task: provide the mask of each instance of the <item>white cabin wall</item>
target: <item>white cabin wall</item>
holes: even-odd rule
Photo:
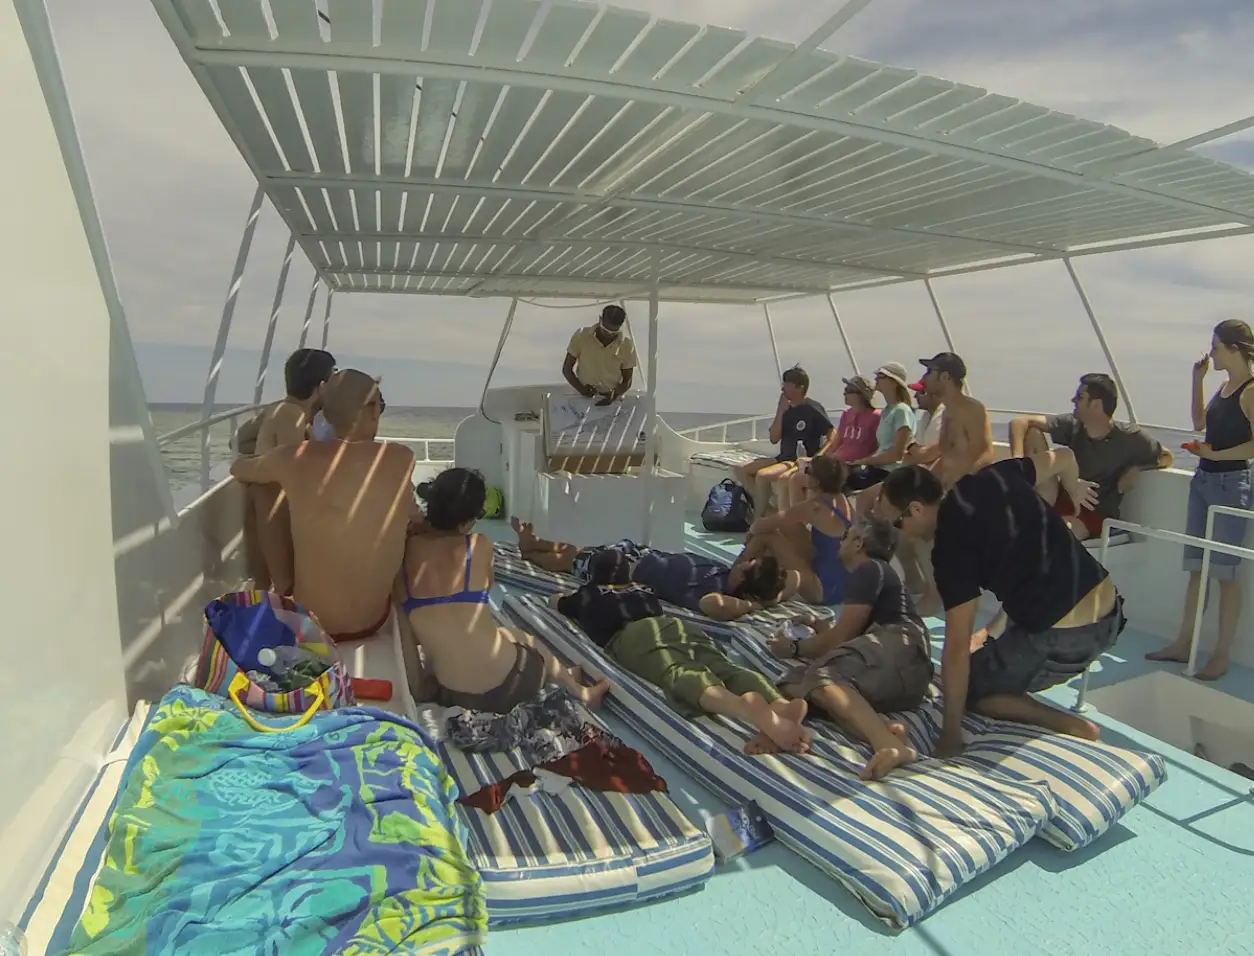
[[[6,226],[0,244],[0,288],[5,289],[5,361],[0,386],[9,451],[0,474],[0,536],[10,551],[1,585],[7,620],[0,634],[0,716],[7,731],[0,752],[0,884],[0,915],[12,918],[58,841],[72,809],[92,779],[126,714],[114,573],[110,467],[110,310],[97,268],[104,244],[88,240],[90,230],[100,233],[43,5],[33,0],[0,1],[0,114],[6,118],[6,170],[0,181],[0,203]]]

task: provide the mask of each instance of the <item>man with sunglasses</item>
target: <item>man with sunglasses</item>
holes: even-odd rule
[[[1004,460],[962,477],[947,492],[937,474],[914,464],[897,469],[884,482],[879,510],[910,537],[933,542],[932,563],[936,586],[945,610],[945,640],[942,658],[943,721],[936,756],[952,757],[963,749],[962,718],[967,709],[987,717],[1030,724],[1086,739],[1097,740],[1098,726],[1071,713],[1047,705],[1030,696],[1079,676],[1092,662],[1113,645],[1124,628],[1123,602],[1106,570],[1078,541],[1061,517],[1036,492],[1038,482],[1055,477],[1075,502],[1091,507],[1097,487],[1079,477],[1074,454],[1067,448]],[[976,615],[983,590],[996,595],[1002,606],[988,627],[976,632]]]
[[[625,311],[620,305],[607,305],[602,311],[598,322],[592,326],[578,329],[571,337],[562,370],[563,376],[575,391],[588,398],[602,396],[597,405],[607,405],[623,396],[631,388],[637,357],[633,341],[622,331],[627,317]]]
[[[289,501],[295,561],[294,598],[309,609],[336,641],[361,639],[375,634],[390,618],[392,585],[401,566],[409,524],[419,514],[412,486],[415,455],[403,445],[377,441],[378,424],[385,405],[377,380],[359,370],[338,370],[326,384],[322,411],[335,433],[334,439],[281,446],[263,455],[236,460],[231,474],[243,483],[278,485]]]

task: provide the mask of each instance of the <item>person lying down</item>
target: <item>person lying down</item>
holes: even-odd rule
[[[646,586],[660,599],[722,621],[732,621],[752,612],[790,598],[797,592],[800,578],[795,572],[785,572],[774,557],[742,558],[733,566],[695,555],[650,549],[626,539],[611,545],[582,548],[566,543],[549,541],[536,537],[531,524],[513,517],[511,523],[518,537],[519,550],[525,560],[549,571],[569,574],[586,584],[590,560],[599,553],[613,551],[623,556],[629,581]]]
[[[584,687],[580,670],[566,668],[532,636],[516,628],[499,626],[487,603],[493,582],[493,553],[490,539],[470,532],[483,513],[487,489],[481,474],[462,468],[450,468],[418,490],[426,505],[425,516],[408,538],[395,594],[439,686],[440,704],[505,715],[517,705],[534,699],[546,683],[557,684],[591,707],[597,707],[612,685],[605,679]]]
[[[804,699],[786,699],[764,675],[731,662],[708,635],[693,624],[665,614],[657,596],[649,588],[631,582],[629,562],[622,552],[606,549],[592,556],[589,563],[590,581],[572,593],[552,595],[548,604],[578,623],[592,641],[631,673],[658,687],[679,712],[690,718],[705,713],[732,717],[756,728],[759,733],[746,744],[745,752],[756,755],[783,751],[806,753],[813,735],[801,725],[807,711]]]
[[[781,634],[767,643],[774,656],[798,662],[777,682],[786,697],[803,698],[811,705],[825,712],[845,730],[871,745],[874,754],[860,775],[865,779],[880,779],[894,769],[917,760],[919,754],[908,744],[904,724],[886,721],[882,713],[916,709],[924,700],[933,677],[929,635],[896,571],[889,565],[899,536],[891,522],[878,515],[868,514],[858,517],[842,541],[840,555],[849,572],[842,611],[839,620],[808,638],[794,641]]]

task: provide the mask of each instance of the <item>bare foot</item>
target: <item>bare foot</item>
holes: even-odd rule
[[[973,653],[984,645],[987,641],[989,636],[987,628],[982,628],[973,633],[970,642],[970,651]]]
[[[516,534],[521,534],[522,523],[517,516],[510,516],[510,525]]]
[[[895,769],[904,766],[917,760],[919,756],[913,747],[902,745],[880,749],[875,752],[860,774],[860,779],[879,780]]]
[[[612,690],[611,682],[606,678],[602,678],[591,687],[581,687],[580,698],[587,707],[594,710],[600,707],[604,697]]]
[[[1100,728],[1094,722],[1068,713],[1065,720],[1060,721],[1059,731],[1067,735],[1091,741],[1097,741],[1100,737]]]
[[[1229,663],[1227,657],[1215,654],[1202,669],[1196,672],[1195,676],[1197,680],[1208,681],[1214,681],[1224,676],[1228,669]]]
[[[897,721],[887,721],[887,726],[890,732],[904,743],[909,745],[909,738],[907,729],[904,723]]]
[[[1181,663],[1188,663],[1190,647],[1188,642],[1177,641],[1159,651],[1149,653],[1145,655],[1146,660]]]
[[[760,695],[750,693],[743,696],[754,724],[776,748],[799,754],[809,750],[812,739],[812,733],[800,724],[808,709],[804,700],[778,701],[768,705]],[[746,746],[746,752],[775,752],[771,751],[751,751],[748,746],[758,741],[755,737]]]

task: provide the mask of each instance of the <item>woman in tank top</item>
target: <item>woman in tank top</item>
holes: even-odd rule
[[[1192,416],[1194,429],[1205,432],[1205,440],[1197,445],[1196,454],[1200,461],[1189,486],[1186,534],[1204,539],[1210,506],[1218,505],[1249,510],[1251,503],[1250,459],[1254,457],[1254,387],[1254,333],[1244,320],[1229,319],[1214,327],[1210,350],[1193,367]],[[1212,551],[1209,564],[1209,576],[1217,581],[1219,590],[1219,636],[1210,661],[1195,674],[1201,680],[1216,680],[1226,672],[1241,613],[1242,591],[1238,576],[1242,559]],[[1179,634],[1175,642],[1161,651],[1146,655],[1153,660],[1188,662],[1195,612],[1201,589],[1202,550],[1186,546],[1183,567],[1190,574]],[[1249,523],[1245,518],[1216,513],[1213,526],[1213,540],[1239,546],[1244,544]],[[1225,382],[1207,403],[1204,382],[1209,366],[1226,375]]]

